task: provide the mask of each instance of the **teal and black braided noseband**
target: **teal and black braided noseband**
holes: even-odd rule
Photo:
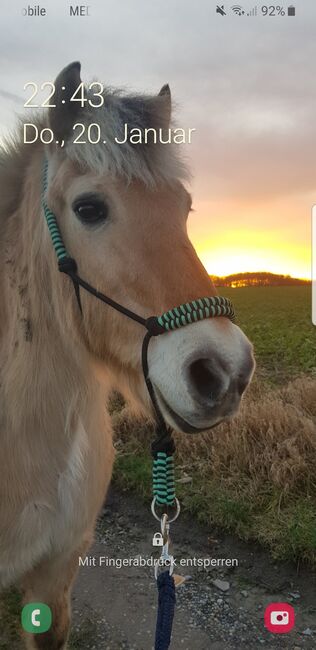
[[[208,318],[223,316],[225,316],[232,320],[235,319],[234,309],[231,300],[217,296],[202,298],[181,305],[166,312],[157,318],[158,322],[166,331],[174,330],[186,325]]]
[[[174,445],[170,430],[167,426],[161,412],[153,386],[149,377],[148,366],[148,346],[151,338],[209,318],[225,317],[234,322],[235,318],[234,309],[230,300],[224,297],[215,296],[200,298],[171,309],[160,316],[153,316],[146,319],[122,305],[96,289],[78,275],[76,262],[74,258],[70,257],[64,244],[55,214],[49,208],[46,201],[46,195],[48,187],[48,164],[45,160],[43,176],[42,201],[43,210],[55,252],[57,257],[59,270],[69,276],[73,283],[78,304],[81,313],[80,287],[106,304],[145,327],[147,331],[142,344],[142,367],[145,380],[156,415],[158,436],[152,447],[152,451],[154,458],[153,481],[154,489],[154,496],[158,504],[171,505],[175,499],[172,454],[174,450]]]

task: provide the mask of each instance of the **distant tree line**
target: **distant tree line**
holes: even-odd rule
[[[230,287],[234,288],[252,286],[291,286],[306,285],[310,284],[310,281],[301,279],[294,278],[289,275],[282,275],[265,272],[248,272],[246,273],[242,273],[232,274],[224,277],[214,276],[210,276],[215,286]]]

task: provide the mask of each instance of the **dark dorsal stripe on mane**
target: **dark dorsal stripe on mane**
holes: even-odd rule
[[[164,98],[160,96],[137,95],[129,96],[120,91],[107,89],[103,92],[104,106],[100,109],[86,108],[82,113],[77,121],[87,125],[94,123],[99,124],[102,136],[100,144],[96,145],[88,143],[80,146],[69,143],[66,148],[68,157],[82,165],[84,165],[96,172],[104,171],[116,175],[124,176],[129,180],[136,178],[142,181],[147,185],[154,185],[158,182],[172,182],[176,180],[187,180],[188,172],[180,156],[180,147],[172,143],[164,144],[154,139],[153,128],[158,135],[160,129],[166,140],[170,123],[170,114],[165,114]],[[115,138],[122,142],[126,131],[126,124],[129,135],[132,129],[137,129],[144,134],[146,129],[150,131],[147,141],[138,144],[127,142],[123,144],[117,144]]]

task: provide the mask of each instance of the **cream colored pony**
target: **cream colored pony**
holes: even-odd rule
[[[57,140],[65,139],[65,145],[23,144],[19,137],[10,143],[0,157],[0,289],[1,301],[0,324],[0,585],[23,584],[26,602],[46,602],[53,611],[53,626],[47,634],[26,635],[27,647],[53,650],[66,647],[69,624],[69,602],[71,585],[78,568],[78,556],[83,554],[92,540],[95,522],[111,477],[114,456],[110,418],[106,408],[108,393],[114,386],[138,403],[145,413],[153,414],[143,377],[139,358],[144,329],[82,291],[82,317],[69,278],[59,273],[41,204],[43,162],[48,159],[49,183],[46,201],[57,217],[68,252],[77,260],[80,276],[123,305],[146,317],[198,297],[216,293],[188,238],[185,225],[192,201],[182,182],[185,172],[174,145],[115,145],[114,136],[121,137],[124,128],[170,128],[171,100],[168,85],[156,96],[133,96],[104,91],[104,106],[97,110],[68,101],[80,82],[80,65],[76,63],[65,68],[56,79],[55,108],[36,121],[38,128],[51,127]],[[180,431],[191,432],[206,429],[234,414],[254,369],[251,346],[243,333],[225,317],[201,322],[151,340],[149,351],[149,374],[166,421]],[[73,123],[88,125],[91,121],[100,123],[107,144],[73,144]]]

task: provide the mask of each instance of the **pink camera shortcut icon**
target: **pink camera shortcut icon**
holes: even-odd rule
[[[295,622],[295,615],[294,608],[287,603],[271,603],[266,607],[264,615],[264,623],[266,628],[271,632],[277,634],[282,634],[290,632],[294,626]]]

